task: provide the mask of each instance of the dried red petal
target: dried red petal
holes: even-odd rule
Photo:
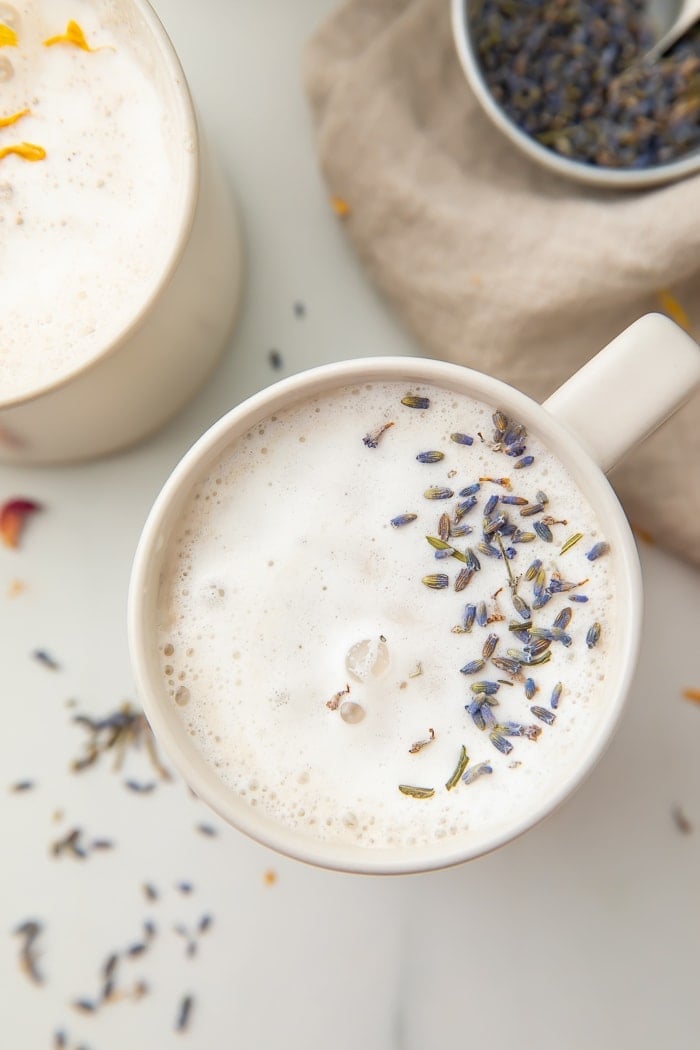
[[[0,536],[5,545],[13,548],[17,548],[28,516],[42,509],[41,505],[37,501],[21,498],[16,498],[6,501],[0,508]]]

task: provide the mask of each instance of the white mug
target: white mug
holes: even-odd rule
[[[3,397],[0,376],[0,461],[17,464],[50,463],[79,460],[106,454],[144,438],[165,423],[202,384],[216,365],[231,332],[239,301],[242,265],[240,232],[232,194],[202,135],[181,65],[161,23],[146,0],[119,0],[107,17],[128,30],[162,98],[175,142],[186,144],[181,160],[183,185],[172,218],[174,236],[170,254],[140,308],[116,337],[68,375],[40,380],[27,394]],[[64,266],[63,260],[51,260],[48,265]]]
[[[285,854],[316,865],[349,872],[376,873],[408,873],[444,867],[476,857],[504,844],[544,818],[581,783],[603,752],[620,717],[636,664],[642,614],[641,576],[636,546],[624,513],[603,473],[678,407],[700,383],[700,351],[693,340],[667,318],[653,313],[635,322],[541,405],[499,380],[453,364],[413,358],[375,358],[336,363],[301,373],[263,390],[228,413],[198,440],[168,478],[149,516],[136,553],[130,589],[128,619],[131,656],[140,698],[158,741],[194,792],[232,825],[261,842]],[[618,641],[606,667],[605,709],[580,758],[536,809],[501,826],[469,836],[442,839],[428,846],[372,847],[319,840],[276,822],[230,790],[202,757],[179,717],[172,697],[167,693],[156,643],[157,602],[168,546],[191,488],[235,441],[261,421],[299,401],[341,387],[393,380],[409,385],[424,383],[459,392],[498,408],[527,427],[563,463],[594,510],[606,538],[615,552],[614,584],[617,605],[626,612],[620,619]]]

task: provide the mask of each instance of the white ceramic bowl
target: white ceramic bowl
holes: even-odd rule
[[[540,144],[512,121],[494,98],[485,80],[473,46],[467,16],[468,0],[451,0],[453,34],[458,56],[467,80],[484,111],[499,130],[519,149],[532,160],[558,175],[586,184],[601,188],[625,190],[640,190],[686,177],[700,170],[700,150],[673,162],[639,170],[610,168],[592,165],[569,159]]]

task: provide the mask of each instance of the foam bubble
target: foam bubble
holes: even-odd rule
[[[385,640],[380,639],[364,639],[352,645],[348,651],[345,658],[346,668],[351,677],[360,682],[371,676],[378,677],[385,673],[389,665],[389,650]]]

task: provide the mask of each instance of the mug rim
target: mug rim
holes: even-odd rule
[[[26,392],[6,398],[0,397],[0,411],[12,409],[32,403],[75,381],[76,378],[91,370],[120,349],[142,322],[179,265],[190,236],[200,189],[201,163],[201,144],[193,99],[181,64],[172,42],[163,24],[149,0],[124,0],[140,12],[157,48],[162,66],[168,73],[168,82],[173,90],[178,124],[184,135],[192,138],[193,150],[183,153],[178,232],[156,281],[151,287],[140,308],[122,328],[95,354],[66,373]]]
[[[348,873],[373,874],[410,874],[447,868],[489,853],[535,826],[564,802],[589,775],[609,744],[625,706],[637,661],[641,631],[642,609],[641,569],[635,543],[623,509],[606,476],[571,432],[541,404],[503,381],[466,367],[426,358],[397,356],[352,359],[315,367],[278,381],[232,408],[200,436],[175,466],[159,492],[148,515],[135,552],[129,588],[127,613],[129,649],[139,698],[158,742],[190,788],[229,824],[252,839],[284,855],[320,867]],[[359,381],[418,381],[451,389],[511,412],[533,429],[569,471],[590,502],[614,548],[618,562],[617,586],[625,585],[615,602],[625,609],[625,618],[618,617],[616,646],[624,651],[615,664],[615,692],[605,696],[609,703],[572,774],[560,783],[527,817],[512,821],[496,834],[482,835],[475,845],[461,835],[423,847],[374,848],[318,840],[296,832],[246,806],[204,763],[193,744],[183,747],[173,726],[180,721],[160,684],[163,678],[148,671],[154,652],[154,624],[149,624],[147,608],[157,597],[159,574],[173,520],[192,488],[226,447],[255,423],[294,402]]]

